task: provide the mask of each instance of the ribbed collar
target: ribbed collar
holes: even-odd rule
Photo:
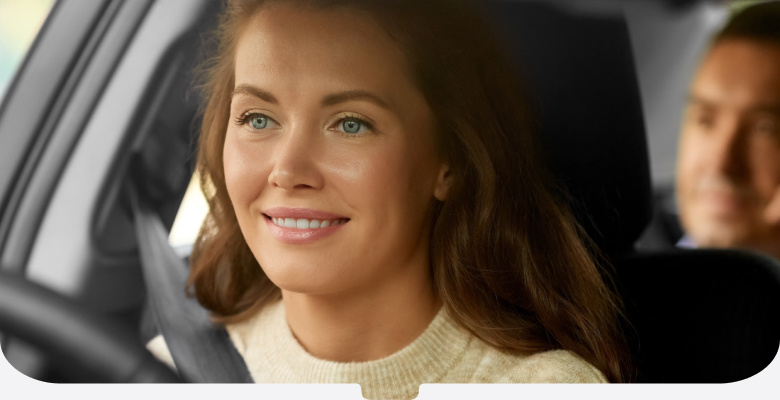
[[[337,362],[319,359],[307,353],[293,335],[287,323],[283,303],[280,301],[264,308],[257,316],[242,324],[228,327],[231,337],[245,360],[256,382],[293,383],[360,383],[365,398],[412,398],[416,396],[421,383],[437,382],[462,357],[472,336],[457,326],[442,308],[422,334],[408,346],[389,356],[378,360],[365,362]]]

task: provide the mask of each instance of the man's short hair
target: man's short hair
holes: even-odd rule
[[[744,39],[770,42],[780,47],[780,1],[772,1],[774,2],[762,3],[748,7],[734,16],[727,24],[723,30],[719,33],[715,39],[716,42],[726,39]]]

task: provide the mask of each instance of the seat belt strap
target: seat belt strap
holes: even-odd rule
[[[185,290],[187,275],[185,265],[168,242],[167,232],[158,215],[153,211],[135,186],[131,186],[130,194],[142,270],[150,307],[156,324],[164,338],[179,373],[186,381],[196,383],[253,383],[252,378],[242,357],[237,351],[224,327],[215,324],[210,320],[208,311],[195,300],[186,295]]]

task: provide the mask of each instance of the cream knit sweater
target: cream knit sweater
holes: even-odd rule
[[[365,399],[410,399],[417,396],[420,383],[574,383],[607,382],[601,372],[571,352],[558,350],[526,355],[513,354],[497,350],[459,327],[442,308],[421,336],[401,350],[383,359],[365,362],[335,362],[315,358],[306,352],[294,337],[287,324],[283,305],[281,301],[266,307],[254,317],[242,323],[227,326],[231,339],[247,364],[254,381],[260,383],[360,383]],[[160,360],[174,365],[162,336],[157,336],[147,346]]]

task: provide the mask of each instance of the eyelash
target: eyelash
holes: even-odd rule
[[[373,132],[374,128],[373,124],[365,119],[360,117],[355,114],[343,113],[341,118],[335,121],[331,126],[336,127],[342,123],[346,121],[354,121],[364,126],[366,130]],[[351,134],[346,132],[342,132],[349,136],[358,137],[365,135],[367,133],[359,133]]]
[[[273,120],[268,115],[255,111],[247,111],[235,118],[235,121],[234,121],[236,125],[242,125],[246,124],[249,120],[251,118],[257,116],[262,116],[264,117]]]

